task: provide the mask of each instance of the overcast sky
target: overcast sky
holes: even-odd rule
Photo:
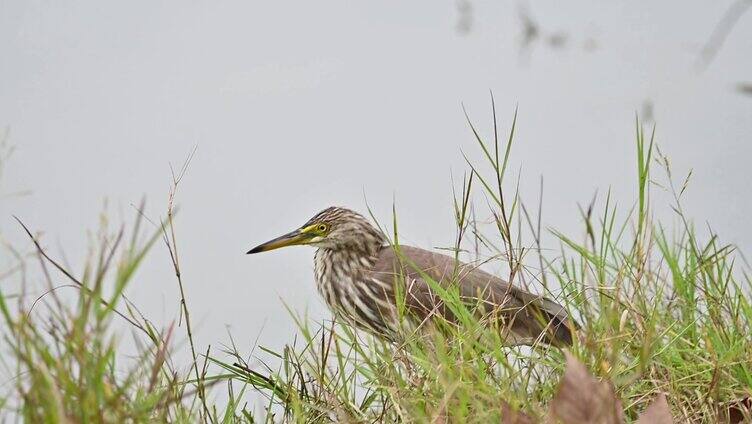
[[[427,247],[452,244],[451,174],[458,180],[466,169],[461,152],[480,157],[460,107],[463,102],[477,125],[490,134],[489,89],[494,91],[501,128],[506,133],[517,104],[520,116],[511,169],[521,173],[521,191],[528,198],[535,198],[541,175],[544,179],[544,223],[568,231],[577,231],[577,205],[610,188],[628,210],[635,193],[634,116],[652,102],[659,146],[671,159],[678,181],[691,169],[695,170],[684,207],[702,229],[708,221],[724,240],[752,250],[750,159],[752,155],[752,98],[735,92],[735,83],[752,80],[752,12],[742,17],[713,62],[705,70],[697,67],[699,52],[730,2],[682,1],[649,2],[535,1],[526,8],[542,31],[529,50],[520,51],[523,29],[518,2],[471,0],[470,31],[456,29],[462,18],[455,2],[342,1],[130,2],[0,0],[0,125],[9,128],[8,142],[17,148],[0,182],[0,235],[18,247],[30,248],[10,214],[18,215],[35,230],[44,231],[43,241],[58,258],[64,253],[75,269],[80,270],[89,231],[97,228],[106,198],[112,225],[134,216],[132,205],[147,197],[147,214],[154,219],[164,216],[170,180],[170,163],[178,167],[196,145],[196,155],[179,190],[177,230],[186,288],[201,347],[227,342],[226,326],[241,346],[248,346],[260,334],[261,343],[276,348],[289,340],[293,325],[280,299],[316,317],[328,316],[312,279],[312,248],[294,248],[256,256],[243,255],[251,246],[292,229],[328,205],[344,205],[365,213],[366,198],[380,220],[390,221],[393,198],[397,202],[402,242]],[[178,315],[177,290],[165,248],[158,244],[127,293],[157,323],[165,324]],[[4,194],[29,189],[31,194],[19,197]],[[551,36],[564,44],[552,48]]]

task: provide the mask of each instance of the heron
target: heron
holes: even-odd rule
[[[563,306],[550,299],[527,291],[482,270],[476,265],[464,263],[450,256],[415,247],[392,244],[384,234],[361,214],[343,207],[329,207],[318,213],[297,229],[252,248],[247,255],[295,245],[309,245],[317,248],[314,257],[314,272],[317,289],[332,312],[348,324],[390,341],[396,341],[408,322],[414,328],[429,327],[436,317],[455,323],[458,319],[435,288],[448,289],[454,287],[463,303],[474,306],[474,312],[486,317],[495,317],[492,321],[504,330],[504,342],[508,345],[541,343],[558,346],[572,345],[573,328],[578,328]]]

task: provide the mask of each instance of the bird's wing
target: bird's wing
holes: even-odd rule
[[[572,335],[568,326],[569,321],[567,312],[561,305],[547,298],[528,292],[484,271],[473,265],[462,263],[448,256],[409,246],[399,246],[399,254],[391,247],[383,247],[372,270],[373,277],[382,281],[389,278],[405,282],[405,299],[408,309],[422,319],[437,313],[453,321],[453,316],[440,299],[426,279],[430,278],[445,288],[455,285],[459,288],[460,297],[466,302],[477,305],[484,312],[501,313],[504,319],[510,323],[512,331],[518,337],[525,340],[533,340],[543,333],[547,342],[571,344]]]

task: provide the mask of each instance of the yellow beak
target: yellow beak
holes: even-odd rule
[[[268,251],[288,246],[307,244],[307,242],[313,238],[311,234],[304,232],[300,229],[296,229],[296,230],[271,240],[255,247],[247,252],[247,254],[251,254]]]

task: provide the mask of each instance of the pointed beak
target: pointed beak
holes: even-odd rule
[[[296,229],[296,230],[259,245],[248,251],[247,254],[251,254],[268,251],[288,246],[306,244],[312,237],[308,234],[304,233],[301,229]]]

